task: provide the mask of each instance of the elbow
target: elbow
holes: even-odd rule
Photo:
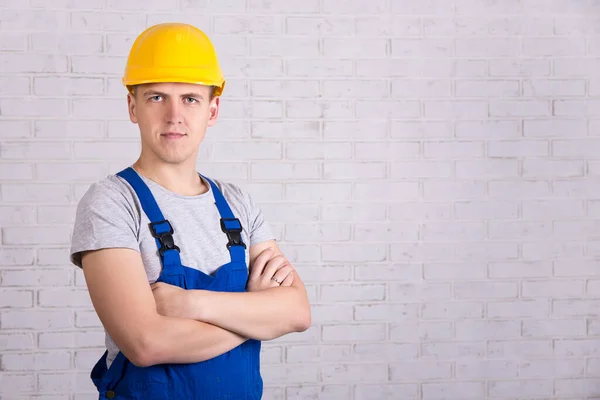
[[[122,351],[123,353],[129,361],[137,367],[149,367],[160,363],[159,355],[160,349],[158,345],[159,341],[155,339],[155,335],[152,334],[150,328],[147,331],[138,333],[140,334],[127,346]]]
[[[311,318],[311,314],[310,307],[308,304],[305,306],[295,314],[295,318],[292,322],[292,332],[303,332],[309,329],[312,323]]]

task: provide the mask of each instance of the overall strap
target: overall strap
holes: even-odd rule
[[[149,227],[153,237],[155,238],[159,254],[163,268],[162,275],[168,275],[184,273],[181,265],[180,252],[179,247],[175,245],[173,237],[173,228],[169,221],[165,219],[153,195],[148,187],[133,168],[128,167],[117,174],[131,185],[140,201],[143,210],[150,221]]]
[[[245,263],[245,252],[246,246],[243,242],[241,234],[243,229],[240,221],[234,215],[222,193],[214,182],[203,175],[200,175],[208,181],[211,187],[215,201],[215,204],[221,217],[220,222],[222,231],[227,234],[228,240],[227,247],[230,253],[231,261],[234,262],[241,262]]]

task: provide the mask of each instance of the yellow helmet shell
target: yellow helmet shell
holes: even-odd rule
[[[199,29],[191,25],[182,23],[162,23],[148,28],[139,35],[134,42],[129,54],[122,82],[131,92],[132,86],[145,83],[176,82],[198,84],[215,87],[214,95],[219,96],[223,91],[225,84],[224,76],[220,67],[214,47],[207,35]]]

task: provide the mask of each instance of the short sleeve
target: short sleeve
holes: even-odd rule
[[[139,240],[139,219],[136,215],[134,207],[122,191],[115,183],[108,180],[104,180],[93,184],[78,203],[71,241],[70,260],[76,266],[81,267],[82,252],[109,248],[128,248],[140,251]]]
[[[244,192],[244,196],[246,200],[248,209],[250,246],[269,240],[275,240],[272,230],[261,209],[256,203],[249,193]]]

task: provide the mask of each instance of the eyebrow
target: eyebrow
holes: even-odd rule
[[[144,97],[149,96],[160,95],[164,97],[169,97],[167,94],[156,90],[150,89],[144,92]],[[183,97],[191,97],[198,98],[204,100],[204,96],[198,93],[192,92],[188,93],[185,93],[180,96]]]

